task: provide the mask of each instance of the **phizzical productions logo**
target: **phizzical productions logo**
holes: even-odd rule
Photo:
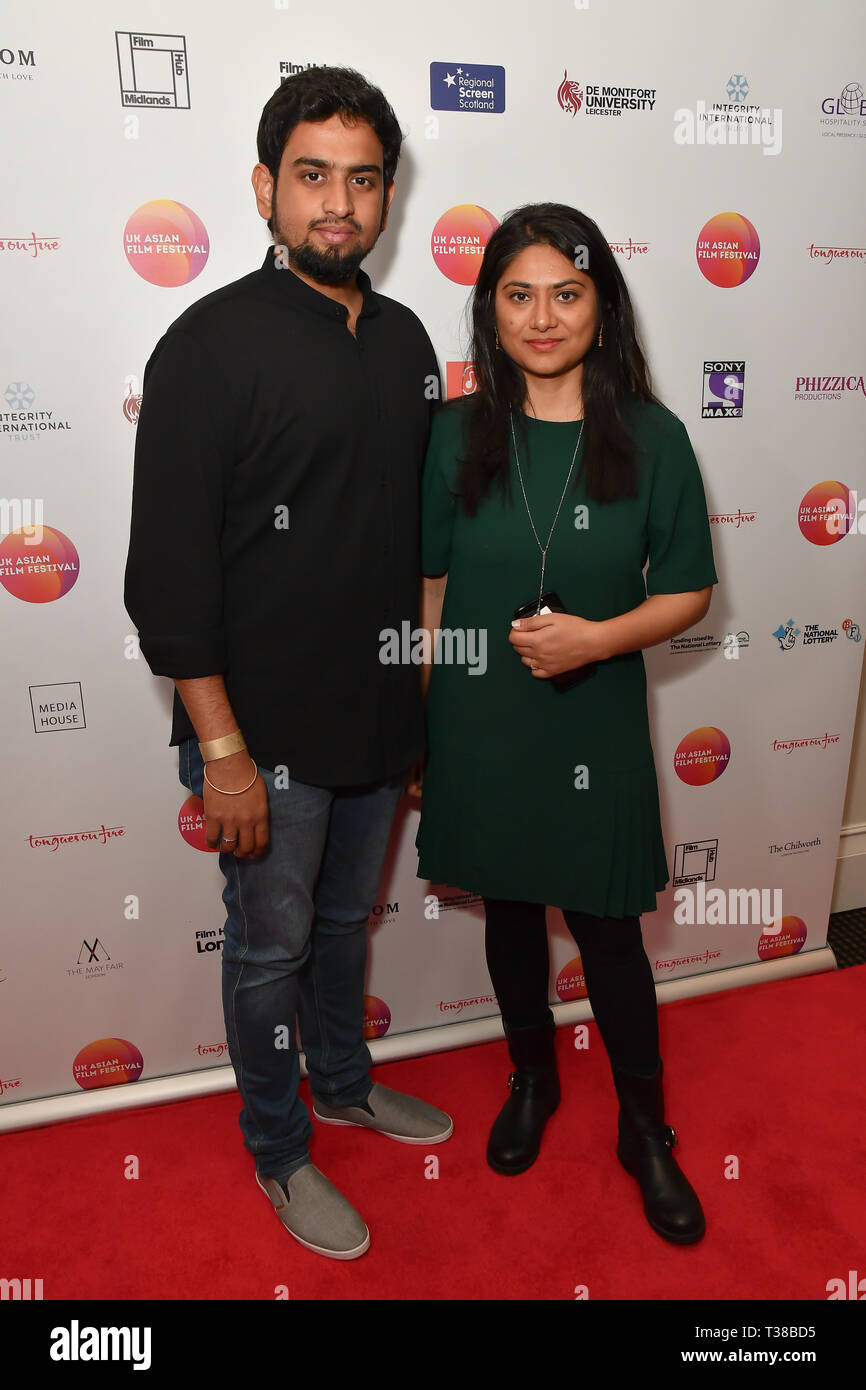
[[[740,213],[724,212],[711,217],[700,231],[696,245],[696,258],[701,273],[710,283],[723,288],[737,287],[750,278],[757,266],[760,253],[759,235],[752,223]]]
[[[438,219],[431,236],[431,250],[434,261],[441,273],[459,285],[473,285],[476,281],[487,242],[498,226],[497,220],[485,208],[472,204],[462,204],[450,208]]]
[[[730,742],[723,731],[713,726],[702,726],[691,731],[680,742],[674,754],[674,770],[682,782],[694,786],[703,786],[718,779],[727,767],[731,754]]]
[[[124,249],[129,264],[142,279],[160,287],[176,287],[187,284],[200,274],[207,262],[209,254],[209,238],[204,224],[194,211],[179,202],[165,199],[159,199],[140,205],[129,218],[124,229]]]

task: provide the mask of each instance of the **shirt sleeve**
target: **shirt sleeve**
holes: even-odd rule
[[[646,577],[647,595],[695,591],[717,583],[705,493],[699,466],[685,427],[681,421],[676,420],[673,430],[659,443],[650,498],[647,527],[648,567]]]
[[[124,580],[124,604],[139,633],[140,648],[153,673],[181,679],[223,673],[227,666],[227,649],[223,623],[223,593],[221,544],[227,488],[232,468],[235,424],[226,386],[195,335],[173,328],[161,338],[146,366],[135,448],[130,537]]]
[[[455,425],[455,411],[442,406],[434,416],[425,461],[422,482],[422,573],[427,576],[438,576],[447,572],[449,567],[452,531],[459,501],[457,494],[452,489],[456,478],[459,432]]]

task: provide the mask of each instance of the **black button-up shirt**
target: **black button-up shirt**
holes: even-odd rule
[[[419,665],[382,663],[383,630],[418,625],[419,553],[419,480],[439,379],[436,356],[422,324],[408,308],[373,292],[364,271],[357,276],[364,300],[353,337],[346,327],[347,309],[278,265],[270,248],[260,269],[194,303],[168,328],[147,363],[136,440],[131,528],[123,598],[153,673],[180,679],[220,674],[251,755],[263,767],[287,766],[290,778],[320,786],[361,785],[401,773],[424,749]],[[196,734],[176,690],[170,744]]]

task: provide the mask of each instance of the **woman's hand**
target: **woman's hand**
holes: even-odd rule
[[[570,614],[550,613],[514,620],[508,639],[534,677],[545,679],[573,670],[595,661],[606,659],[600,630],[605,625]]]
[[[422,794],[422,785],[424,761],[424,756],[417,759],[410,772],[406,790],[409,795],[420,798]]]

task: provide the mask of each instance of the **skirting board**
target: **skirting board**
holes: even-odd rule
[[[831,913],[842,912],[866,906],[866,823],[848,825],[841,829],[833,895],[831,905]]]
[[[232,1066],[222,1066],[143,1081],[13,1103],[0,1107],[0,1133],[43,1126],[111,1111],[172,1102],[235,1089],[235,1078]],[[831,949],[826,946],[802,953],[657,983],[656,992],[659,1004],[783,978],[834,970],[838,967]],[[426,1028],[368,1042],[374,1064],[482,1043],[504,1037],[500,1015]],[[557,1026],[577,1024],[593,1017],[589,1002],[585,999],[551,1006]],[[301,1053],[301,1073],[307,1075]]]

